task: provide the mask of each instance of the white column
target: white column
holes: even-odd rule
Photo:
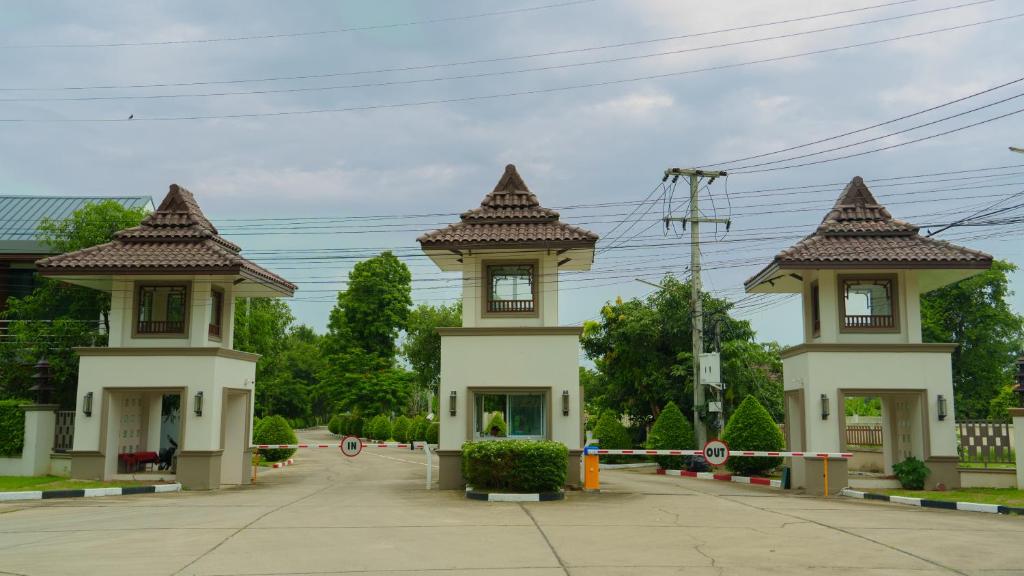
[[[1024,457],[1021,453],[1021,448],[1024,447],[1024,407],[1019,408],[1012,408],[1009,410],[1012,418],[1013,428],[1013,440],[1016,447],[1016,480],[1018,489],[1024,489]]]

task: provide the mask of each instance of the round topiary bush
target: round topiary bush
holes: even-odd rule
[[[406,442],[410,441],[409,432],[411,421],[408,417],[401,415],[395,419],[392,428],[392,437],[399,442]]]
[[[553,441],[513,440],[495,441],[469,442],[462,445],[462,472],[467,482],[472,488],[524,493],[547,492],[560,490],[566,481],[568,450],[564,444]]]
[[[437,422],[433,422],[428,425],[426,436],[426,441],[430,444],[438,444],[439,440],[440,424]]]
[[[692,427],[675,403],[670,401],[662,410],[647,436],[646,449],[673,450],[681,450],[694,449],[696,444]],[[684,456],[655,456],[654,459],[662,469],[683,469],[687,460]]]
[[[255,444],[294,444],[298,443],[297,437],[285,418],[278,416],[270,416],[261,420],[259,428],[255,431]],[[290,457],[295,453],[297,449],[261,449],[259,453],[263,459],[273,462],[284,460]]]
[[[748,395],[729,419],[721,438],[726,442],[731,450],[780,451],[785,449],[785,439],[779,427],[765,408],[753,396]],[[772,457],[730,457],[725,466],[732,472],[743,476],[766,474],[782,463],[782,458]]]
[[[412,442],[425,440],[427,422],[424,416],[418,415],[411,419],[409,429],[409,441]]]
[[[491,436],[500,437],[507,437],[507,425],[501,412],[495,412],[487,426],[486,430]]]
[[[392,433],[392,429],[390,421],[388,417],[384,415],[377,415],[370,421],[366,435],[370,438],[379,441],[385,441],[391,438]]]
[[[341,415],[334,415],[329,421],[327,427],[329,432],[333,434],[340,434],[341,424]]]
[[[347,422],[347,426],[342,434],[349,435],[360,437],[365,436],[364,429],[364,419],[358,414],[352,414]]]
[[[617,416],[610,411],[606,411],[601,416],[593,432],[593,437],[599,441],[598,446],[605,449],[629,449],[633,447],[631,438],[627,429],[621,422]],[[601,459],[608,463],[624,462],[627,458],[621,456],[608,456]]]

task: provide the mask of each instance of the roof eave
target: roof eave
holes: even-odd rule
[[[420,239],[421,249],[426,250],[468,250],[491,249],[552,249],[575,248],[596,248],[596,240],[511,241],[467,242],[433,242]]]

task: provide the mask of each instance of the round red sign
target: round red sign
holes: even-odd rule
[[[712,466],[720,466],[725,464],[729,456],[729,449],[726,443],[718,439],[711,439],[704,445],[703,450],[705,460]]]
[[[362,449],[362,442],[357,436],[346,436],[342,438],[340,445],[340,449],[345,456],[354,457],[360,453]]]

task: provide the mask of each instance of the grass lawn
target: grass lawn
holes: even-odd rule
[[[997,488],[971,488],[958,490],[944,491],[882,490],[881,492],[891,495],[937,500],[967,502],[1002,505],[1014,507],[1024,507],[1024,490]]]
[[[0,476],[0,492],[12,492],[46,490],[59,490],[134,486],[147,485],[157,483],[149,481],[111,481],[107,482],[78,480],[55,476],[24,477],[12,476]]]

